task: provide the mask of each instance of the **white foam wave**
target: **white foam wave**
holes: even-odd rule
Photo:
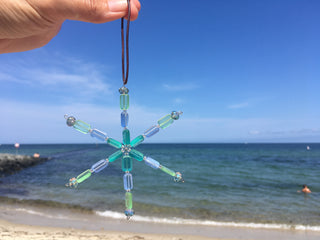
[[[223,222],[204,220],[187,219],[177,218],[161,218],[148,216],[144,216],[134,215],[129,221],[154,223],[173,224],[196,225],[207,226],[230,227],[234,227],[262,229],[268,229],[291,230],[314,231],[320,231],[320,226],[299,225],[279,224],[257,223],[233,222]],[[125,218],[123,214],[118,212],[108,211],[101,212],[100,210],[96,212],[97,215],[114,219],[123,219]]]
[[[72,219],[64,215],[59,214],[57,215],[51,215],[46,213],[35,211],[30,209],[20,208],[16,208],[15,211],[24,212],[29,214],[36,215],[48,218],[57,219],[69,219],[67,220]]]

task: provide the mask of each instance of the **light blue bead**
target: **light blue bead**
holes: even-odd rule
[[[131,191],[129,190],[133,189],[133,183],[132,174],[130,173],[125,173],[123,177],[124,189],[127,191]]]
[[[147,165],[151,167],[151,168],[158,169],[160,167],[160,163],[157,161],[149,157],[145,157],[144,160],[146,164]]]
[[[105,141],[107,139],[107,135],[101,131],[97,129],[93,129],[90,134],[91,136],[96,138],[101,141]]]
[[[121,117],[121,126],[125,128],[128,126],[129,116],[126,110],[124,110],[123,112],[122,110]]]
[[[102,160],[101,160],[93,165],[92,164],[91,170],[96,173],[100,172],[101,171],[108,166],[108,161],[104,159]]]
[[[146,137],[150,137],[159,132],[159,127],[156,125],[155,125],[151,127],[144,132],[144,134]]]

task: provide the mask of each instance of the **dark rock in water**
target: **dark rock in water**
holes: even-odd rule
[[[24,155],[4,154],[0,154],[0,176],[7,174],[12,174],[25,168],[36,165],[43,162],[48,160],[48,158],[42,157],[36,157]]]

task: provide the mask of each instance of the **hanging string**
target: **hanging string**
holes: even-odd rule
[[[128,80],[129,66],[129,29],[130,23],[131,11],[130,0],[127,0],[128,8],[127,20],[126,33],[126,40],[124,40],[124,18],[121,18],[121,34],[122,52],[122,71],[123,85],[126,85]],[[126,68],[125,66],[126,64]]]

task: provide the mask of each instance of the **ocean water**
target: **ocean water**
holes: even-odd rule
[[[185,183],[175,183],[172,178],[161,171],[150,168],[142,162],[134,161],[133,170],[133,206],[136,215],[132,218],[141,221],[213,225],[308,229],[320,231],[320,144],[143,144],[135,148],[148,156],[152,157],[168,168],[182,172]],[[25,200],[40,200],[68,205],[76,205],[90,209],[102,216],[117,218],[124,218],[124,194],[121,165],[120,159],[112,163],[100,173],[94,174],[75,189],[66,188],[65,185],[70,177],[75,177],[98,161],[107,157],[116,150],[105,144],[52,144],[50,145],[20,145],[19,154],[32,154],[37,151],[43,156],[49,156],[50,160],[42,164],[25,169],[13,175],[7,176],[0,179],[0,196]],[[0,145],[0,153],[15,153],[14,145]],[[296,192],[302,188],[302,184],[307,184],[313,192],[307,195]]]

